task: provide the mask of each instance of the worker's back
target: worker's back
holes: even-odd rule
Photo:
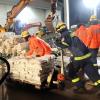
[[[81,25],[75,32],[75,34],[86,46],[87,44],[87,30],[85,26]]]
[[[90,25],[87,30],[87,46],[90,48],[95,49],[100,47],[100,25],[98,24],[94,25]]]
[[[50,54],[51,52],[51,47],[48,45],[50,44],[48,44],[43,40],[39,38],[38,37],[40,44],[41,42],[41,45],[44,49],[45,53],[43,54]]]
[[[42,40],[41,39],[34,36],[31,36],[29,40],[29,46],[30,50],[28,51],[27,55],[31,55],[34,54],[39,56],[43,56],[47,54],[50,54],[51,53],[51,49],[49,45],[46,44],[48,43],[46,43]]]

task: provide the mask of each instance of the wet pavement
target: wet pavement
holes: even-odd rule
[[[99,97],[94,94],[74,94],[71,89],[66,89],[63,91],[57,89],[53,89],[46,91],[34,89],[32,86],[21,86],[15,85],[17,86],[4,88],[5,94],[5,98],[2,98],[2,88],[0,85],[0,100],[86,100],[84,99],[91,100],[100,100],[100,97]]]

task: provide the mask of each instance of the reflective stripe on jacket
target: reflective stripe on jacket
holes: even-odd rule
[[[63,31],[61,35],[61,39],[59,39],[59,41],[57,41],[59,43],[56,43],[57,45],[63,48],[65,48],[65,47],[69,49],[69,50],[73,55],[76,61],[78,58],[78,60],[82,60],[90,57],[91,55],[89,52],[89,50],[79,38],[75,36],[72,36],[71,33],[70,33],[66,30],[67,31]],[[59,42],[60,41],[61,41],[61,43]]]

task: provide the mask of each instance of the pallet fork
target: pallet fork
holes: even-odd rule
[[[55,68],[58,66],[55,66],[54,70],[53,68],[47,79],[48,86],[49,88],[51,84],[56,84],[59,89],[63,90],[65,86],[64,80],[65,82],[64,73],[64,62],[63,55],[63,51],[64,50],[60,49],[61,59],[61,63],[60,68],[57,69],[59,70],[55,70]],[[56,80],[53,79],[53,77],[54,79],[56,75]]]

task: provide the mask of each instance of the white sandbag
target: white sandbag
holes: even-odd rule
[[[47,55],[43,57],[38,57],[27,59],[26,58],[14,57],[8,60],[10,64],[11,68],[11,74],[12,72],[11,78],[14,79],[19,79],[19,81],[28,82],[32,84],[40,84],[46,79],[47,79],[48,76],[52,68],[52,65],[54,60],[53,60],[54,58],[49,55],[48,57]],[[47,64],[42,63],[44,62],[47,63]],[[47,66],[48,63],[49,66]]]

